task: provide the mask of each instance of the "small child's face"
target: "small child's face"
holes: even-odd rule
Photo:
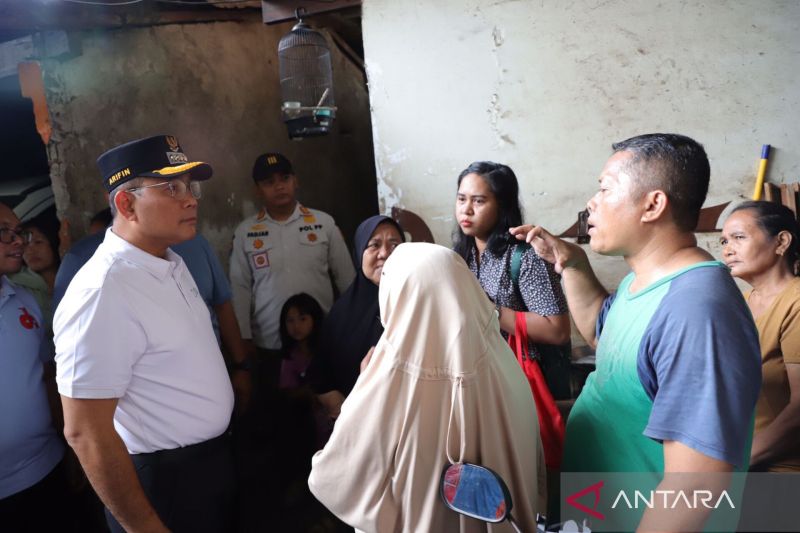
[[[309,337],[313,329],[313,319],[310,315],[302,313],[295,307],[289,309],[286,316],[286,326],[289,336],[296,341],[303,341]]]

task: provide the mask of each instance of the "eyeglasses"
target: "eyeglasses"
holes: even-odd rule
[[[188,182],[179,179],[175,179],[169,181],[127,189],[127,192],[135,192],[144,189],[150,188],[165,187],[169,190],[170,196],[177,200],[182,200],[186,198],[188,191],[196,199],[201,198],[201,182],[193,180]]]
[[[10,244],[14,242],[15,238],[19,238],[23,244],[27,244],[31,242],[33,235],[30,231],[20,229],[0,228],[0,242],[4,244]]]

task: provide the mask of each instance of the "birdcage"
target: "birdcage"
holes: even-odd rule
[[[282,98],[282,118],[287,126],[290,138],[299,138],[326,134],[329,130],[336,113],[334,97],[330,50],[324,37],[305,23],[297,11],[299,22],[280,41],[278,50],[280,79]]]

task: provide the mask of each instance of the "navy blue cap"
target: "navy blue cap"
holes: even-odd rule
[[[274,174],[286,175],[294,173],[291,163],[286,157],[279,153],[266,153],[257,157],[254,164],[252,176],[255,182],[270,178]]]
[[[189,173],[192,180],[206,180],[210,178],[213,172],[211,166],[204,162],[190,161],[181,148],[177,137],[169,135],[158,135],[132,141],[116,147],[104,153],[96,160],[101,173],[104,185],[109,192],[120,185],[137,177],[147,177],[173,179]]]

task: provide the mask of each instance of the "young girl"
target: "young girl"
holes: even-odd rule
[[[280,389],[297,389],[305,384],[305,374],[316,350],[317,341],[323,317],[323,311],[318,302],[311,296],[305,293],[299,293],[289,298],[282,307],[280,318],[280,328],[281,350],[283,358],[279,383]]]
[[[509,236],[509,228],[522,224],[522,209],[518,199],[519,189],[517,178],[510,167],[493,162],[482,161],[473,163],[459,174],[455,213],[458,225],[453,235],[454,250],[463,257],[497,310],[501,329],[506,334],[514,334],[516,313],[524,311],[529,337],[529,352],[538,359],[549,388],[556,399],[569,398],[568,361],[548,351],[543,358],[539,345],[564,345],[569,342],[570,326],[566,303],[558,276],[551,265],[540,258],[532,248],[524,247],[516,276],[512,272],[512,257],[518,244]]]
[[[319,507],[307,487],[311,458],[324,444],[331,432],[332,424],[306,382],[305,373],[316,352],[318,335],[323,319],[323,309],[313,297],[305,293],[292,295],[282,306],[279,325],[282,360],[277,392],[273,389],[259,398],[260,406],[248,413],[243,430],[239,431],[241,455],[245,457],[241,501],[242,514],[239,525],[241,531],[309,531],[319,521],[328,516],[324,509]]]

